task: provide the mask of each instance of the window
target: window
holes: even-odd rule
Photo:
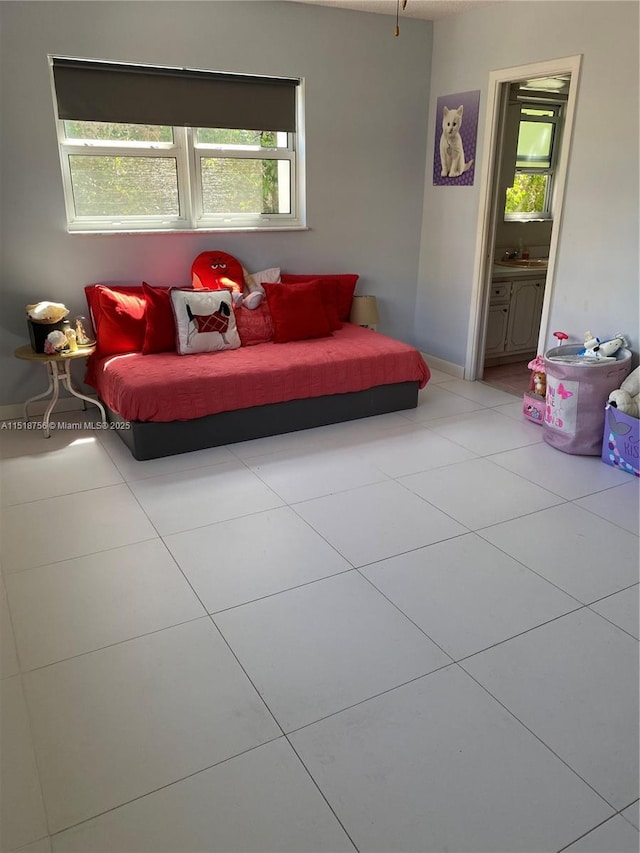
[[[519,116],[515,160],[515,171],[512,185],[506,189],[505,220],[548,219],[552,217],[551,203],[553,179],[556,162],[556,155],[561,115],[561,106],[556,104],[520,103],[519,108]]]
[[[53,58],[52,63],[61,162],[69,231],[93,232],[287,228],[303,226],[299,110],[300,81]]]

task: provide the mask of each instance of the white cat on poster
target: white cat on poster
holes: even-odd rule
[[[460,134],[463,112],[463,104],[456,109],[450,109],[445,105],[443,110],[442,131],[440,143],[441,177],[458,177],[470,169],[474,161],[465,162],[465,156],[462,138]]]

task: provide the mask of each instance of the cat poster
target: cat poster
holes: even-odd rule
[[[434,153],[433,182],[434,186],[472,186],[474,182],[477,132],[479,111],[480,90],[438,97],[437,105]]]

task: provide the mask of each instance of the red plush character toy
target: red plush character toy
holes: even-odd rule
[[[263,291],[255,285],[251,277],[237,259],[228,253],[220,251],[207,251],[197,256],[192,265],[192,283],[195,288],[201,289],[218,290],[225,289],[231,291],[234,304],[243,306],[251,309],[258,307],[263,297]]]

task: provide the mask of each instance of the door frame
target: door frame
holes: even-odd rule
[[[571,79],[553,193],[553,222],[542,314],[538,342],[538,352],[544,351],[548,333],[550,309],[555,280],[556,256],[560,235],[567,175],[582,54],[491,71],[489,77],[480,184],[479,214],[477,223],[473,281],[464,373],[464,378],[471,380],[481,378],[484,362],[484,349],[488,304],[497,216],[496,186],[500,164],[499,135],[502,129],[501,96],[504,84],[565,73],[571,73]]]

